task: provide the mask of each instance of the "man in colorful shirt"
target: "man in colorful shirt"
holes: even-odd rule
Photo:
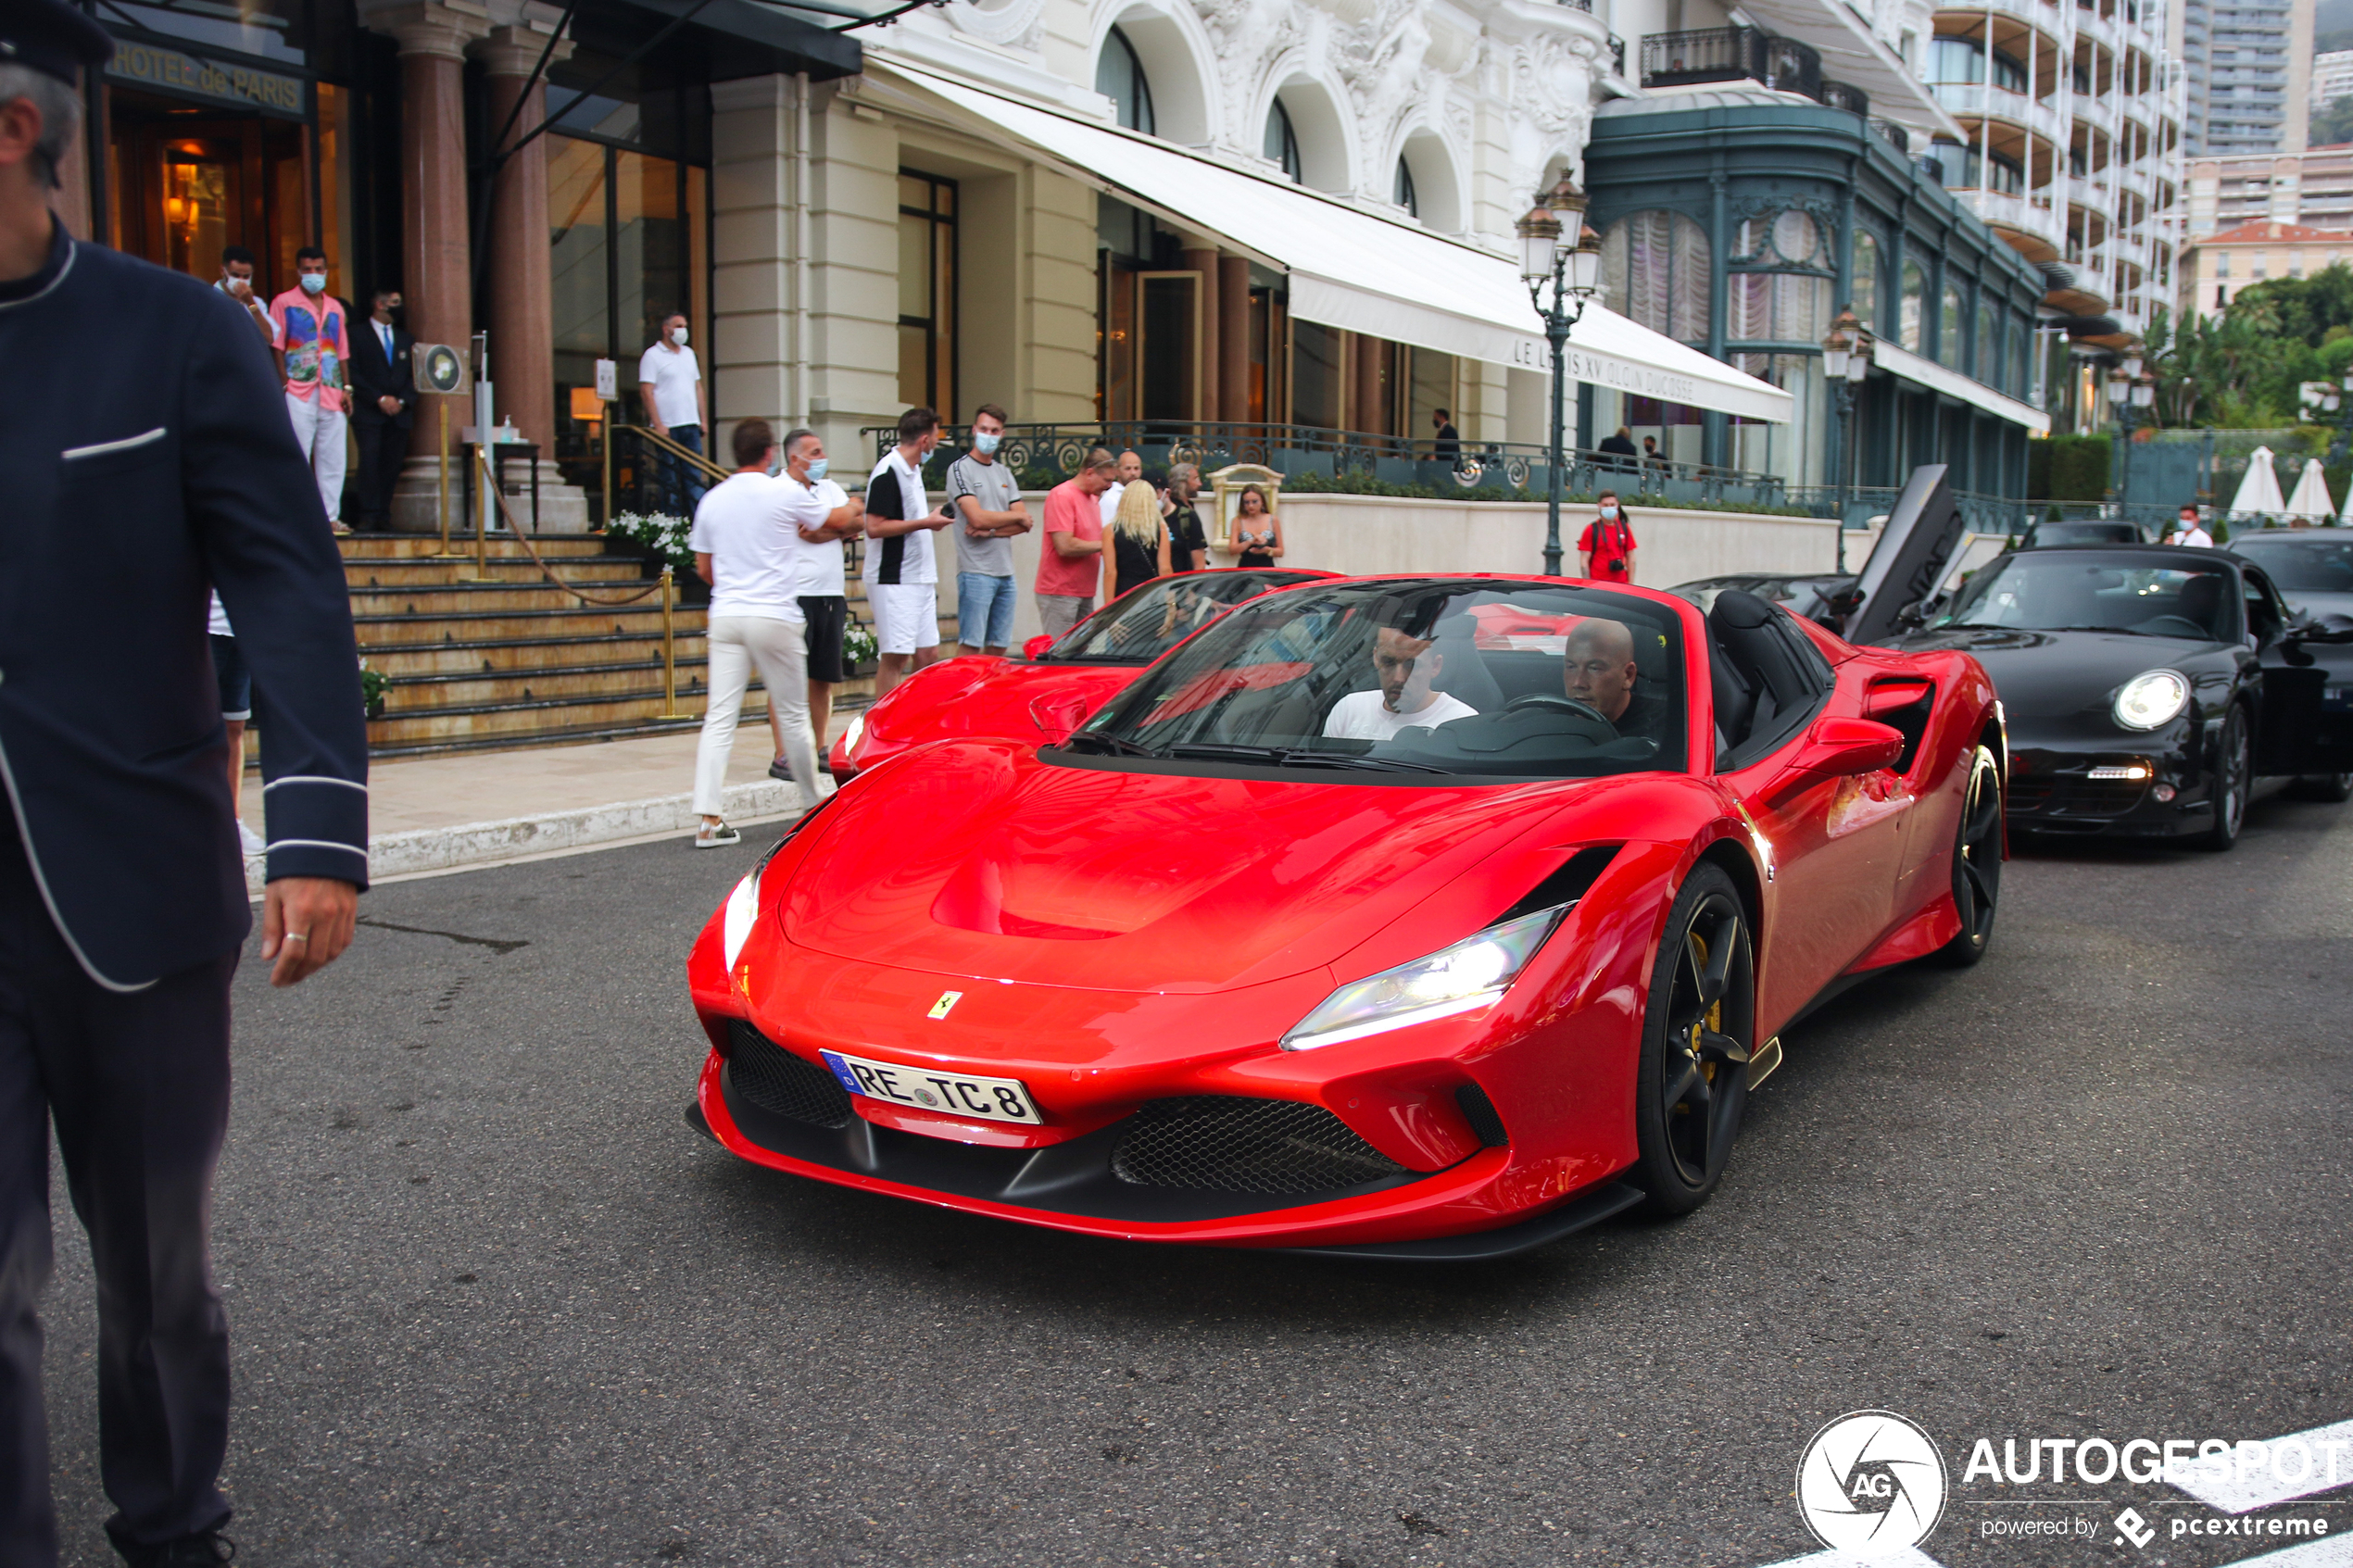
[[[321,248],[306,245],[297,251],[298,286],[274,297],[269,308],[289,413],[298,444],[311,465],[327,517],[337,533],[351,532],[340,521],[340,503],[346,470],[346,368],[350,353],[342,302],[326,293],[327,257]]]

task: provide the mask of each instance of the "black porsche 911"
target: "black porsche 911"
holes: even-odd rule
[[[2345,799],[2353,777],[2353,727],[2326,711],[2329,688],[2344,689],[2353,622],[2296,619],[2261,567],[2221,550],[2090,545],[2023,549],[2002,556],[1977,573],[1925,626],[1897,643],[1904,649],[1961,648],[1976,656],[1994,681],[2006,716],[2011,769],[2007,796],[2011,830],[2194,837],[2219,850],[2233,843],[2257,788],[2298,782],[2326,798]]]

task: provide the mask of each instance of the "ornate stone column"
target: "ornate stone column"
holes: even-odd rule
[[[402,69],[401,151],[403,292],[408,327],[418,341],[466,345],[473,329],[462,72],[465,46],[488,31],[482,13],[431,0],[373,6],[362,2],[361,24],[396,38]],[[422,533],[437,527],[437,418],[430,398],[419,400],[408,462],[395,493],[394,528]],[[452,431],[471,420],[470,408],[451,408]]]
[[[498,412],[551,456],[556,427],[552,371],[552,284],[548,212],[547,142],[543,134],[510,153],[493,184],[487,235],[484,313]],[[526,84],[548,39],[545,29],[525,25],[497,28],[469,51],[486,71],[488,115],[484,135],[494,135],[514,117],[505,145],[511,148],[546,119],[545,77]],[[551,61],[569,56],[569,41],[558,44]]]

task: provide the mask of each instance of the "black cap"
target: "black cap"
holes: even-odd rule
[[[0,63],[23,65],[69,82],[76,82],[78,68],[101,66],[114,56],[115,42],[90,16],[64,0],[0,0]]]

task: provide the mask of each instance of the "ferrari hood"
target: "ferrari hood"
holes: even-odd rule
[[[2221,646],[2209,642],[2113,633],[1960,629],[1914,633],[1899,645],[1907,653],[1955,649],[1971,654],[1982,663],[2012,719],[2058,717],[2106,705],[2114,690],[2134,676],[2156,668],[2187,669],[2210,663]]]
[[[1271,981],[1330,963],[1490,854],[1552,815],[1507,808],[1533,794],[1555,801],[1579,785],[1427,787],[1335,783],[1327,772],[1303,779],[1213,778],[1053,764],[1021,745],[970,741],[912,752],[843,793],[817,822],[818,835],[786,888],[768,895],[791,943],[848,959],[987,979],[1127,992],[1205,992]]]

